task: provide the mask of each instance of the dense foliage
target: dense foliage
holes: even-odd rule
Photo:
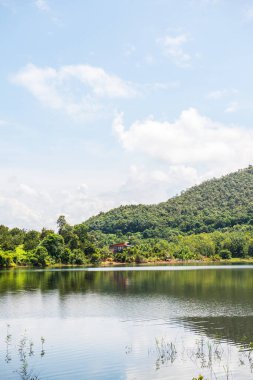
[[[92,234],[88,234],[86,225],[82,224],[71,227],[66,221],[64,216],[60,216],[57,221],[58,227],[58,234],[51,230],[44,229],[40,232],[32,230],[26,231],[17,228],[11,229],[4,226],[0,226],[0,266],[5,267],[20,265],[45,266],[55,264],[64,264],[81,265],[96,262],[97,256],[97,251]]]
[[[58,229],[57,233],[51,230],[43,229],[39,232],[34,230],[27,231],[17,228],[11,229],[5,226],[0,225],[0,267],[6,267],[20,265],[45,266],[55,264],[84,265],[97,264],[103,261],[114,261],[122,263],[143,263],[152,261],[187,260],[215,260],[237,258],[253,258],[253,167],[248,168],[229,175],[202,183],[163,203],[149,206],[140,205],[136,206],[123,206],[89,219],[87,222],[73,226],[67,223],[64,216],[60,216],[57,221]],[[121,252],[114,253],[109,250],[109,245],[121,241],[129,241],[130,247]]]
[[[219,179],[213,179],[205,182],[198,186],[194,186],[177,196],[157,205],[146,205],[124,206],[114,209],[106,213],[101,213],[97,216],[91,218],[86,222],[90,230],[98,230],[105,233],[120,234],[133,233],[140,232],[144,238],[154,237],[158,237],[167,239],[169,235],[175,231],[179,231],[187,234],[192,233],[212,232],[225,227],[231,227],[240,224],[253,224],[253,167],[251,166],[246,169],[230,174]]]

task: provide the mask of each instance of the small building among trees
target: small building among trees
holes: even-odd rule
[[[109,247],[110,251],[112,251],[114,253],[122,252],[125,249],[130,247],[131,245],[130,246],[129,242],[121,242],[119,243],[110,245]]]

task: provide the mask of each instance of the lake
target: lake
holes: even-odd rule
[[[170,379],[191,380],[201,374],[207,379],[253,379],[253,287],[253,266],[248,265],[236,266],[174,266],[55,269],[16,269],[0,271],[0,379],[30,379],[36,376],[40,380],[49,379],[128,379]]]

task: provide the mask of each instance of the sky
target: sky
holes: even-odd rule
[[[45,227],[54,228],[58,216],[64,214],[70,223],[80,223],[91,216],[123,204],[151,204],[163,201],[204,180],[229,173],[253,163],[253,0],[247,0],[110,0],[0,0],[0,224],[28,229]]]

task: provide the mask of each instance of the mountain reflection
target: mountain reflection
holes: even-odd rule
[[[75,270],[18,270],[0,271],[0,300],[7,295],[14,297],[24,293],[37,291],[41,294],[55,294],[62,303],[60,312],[64,314],[64,308],[71,308],[74,315],[75,307],[72,301],[75,295],[79,295],[79,312],[82,313],[82,308],[88,295],[101,295],[104,309],[108,310],[110,304],[110,312],[122,319],[126,318],[131,319],[160,319],[167,323],[175,323],[180,324],[191,330],[204,333],[213,338],[228,340],[239,344],[253,342],[253,300],[252,296],[253,284],[253,269],[249,268],[237,269],[211,269],[195,270],[160,271],[156,270],[142,271],[99,271]],[[125,316],[126,304],[128,312]],[[85,314],[87,308],[83,308]],[[72,306],[67,306],[69,302]]]

